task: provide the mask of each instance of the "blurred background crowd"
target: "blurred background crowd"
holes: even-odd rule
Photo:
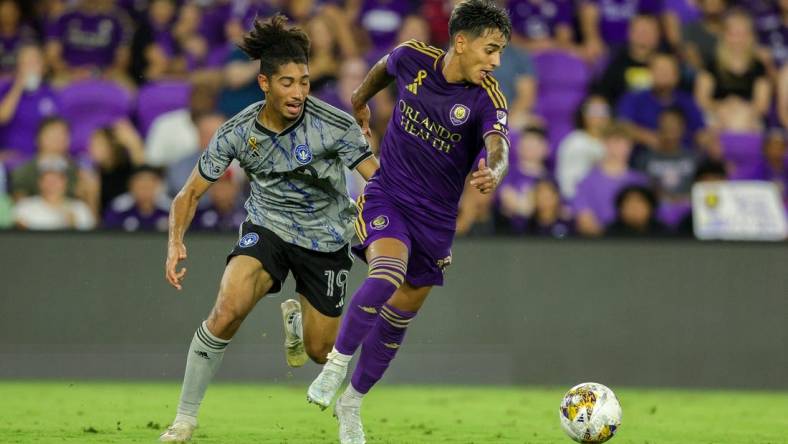
[[[515,32],[495,75],[510,105],[511,171],[495,195],[485,196],[468,188],[461,201],[457,235],[596,236],[692,236],[691,186],[698,181],[762,180],[777,183],[788,206],[788,161],[785,131],[788,121],[788,0],[506,0]],[[263,96],[256,82],[258,63],[249,61],[235,45],[256,18],[282,12],[306,30],[312,41],[310,64],[312,94],[348,112],[349,98],[372,64],[402,41],[414,38],[445,49],[448,41],[447,20],[455,1],[447,0],[0,0],[0,227],[34,230],[97,229],[166,231],[169,201],[182,186],[214,132],[226,119]],[[246,176],[236,166],[207,192],[193,223],[193,230],[236,231],[245,214],[243,204],[248,185]],[[373,147],[378,147],[397,91],[388,90],[373,99]],[[357,195],[364,186],[358,177],[350,175],[351,194]]]

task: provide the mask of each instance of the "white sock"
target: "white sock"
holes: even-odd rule
[[[195,424],[199,408],[209,383],[220,366],[225,349],[230,341],[216,337],[207,329],[207,322],[204,321],[196,331],[191,343],[188,354],[180,401],[178,407],[177,413],[183,417],[193,417]]]
[[[352,384],[348,384],[342,396],[343,405],[344,404],[359,406],[361,403],[364,395],[356,390]]]
[[[344,371],[346,370],[348,365],[352,358],[352,355],[348,355],[338,352],[334,346],[331,352],[327,356],[327,363],[324,365],[332,367],[337,370]]]
[[[195,417],[180,413],[178,413],[175,418],[173,422],[173,424],[181,422],[184,422],[196,427],[197,423],[197,418]]]

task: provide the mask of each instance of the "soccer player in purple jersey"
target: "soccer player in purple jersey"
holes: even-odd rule
[[[502,180],[508,167],[507,108],[506,101],[491,73],[500,63],[501,54],[510,37],[511,24],[506,12],[488,0],[466,0],[455,7],[448,22],[451,44],[448,53],[415,40],[403,43],[375,65],[351,97],[355,116],[366,132],[370,115],[367,101],[393,81],[397,82],[398,94],[396,106],[381,145],[381,168],[372,178],[358,201],[359,213],[355,229],[361,242],[353,251],[369,264],[368,277],[356,292],[343,320],[335,345],[323,370],[308,389],[308,400],[324,408],[329,405],[345,378],[349,360],[363,342],[361,355],[349,386],[336,403],[334,411],[339,420],[341,443],[365,443],[360,416],[361,399],[382,376],[401,344],[408,326],[434,286],[443,284],[443,269],[451,263],[450,249],[454,235],[459,201],[465,183],[483,146],[487,152],[471,176],[470,184],[483,193],[491,193]]]

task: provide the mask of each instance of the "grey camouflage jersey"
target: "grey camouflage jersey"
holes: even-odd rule
[[[356,216],[355,206],[348,195],[344,167],[353,169],[372,154],[360,128],[348,114],[316,98],[307,97],[300,119],[279,134],[262,127],[257,117],[265,101],[252,104],[222,125],[213,137],[198,163],[199,172],[206,180],[214,181],[221,177],[233,159],[237,159],[251,180],[251,194],[244,205],[253,224],[270,229],[286,242],[320,252],[335,252],[349,242],[353,234],[353,222]]]

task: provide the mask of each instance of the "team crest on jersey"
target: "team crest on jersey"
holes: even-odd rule
[[[389,219],[388,217],[384,215],[380,215],[374,219],[370,222],[370,227],[373,229],[378,230],[382,230],[389,226]]]
[[[418,91],[418,87],[422,85],[423,80],[426,78],[427,74],[426,70],[418,70],[417,74],[412,83],[408,84],[406,87],[407,90],[417,96]]]
[[[497,110],[496,114],[498,122],[502,124],[502,125],[506,125],[507,123],[507,115],[506,111],[502,110]]]
[[[305,165],[311,162],[313,158],[313,155],[311,150],[308,146],[304,144],[300,144],[293,149],[293,154],[297,162],[302,165]]]
[[[455,104],[450,111],[450,120],[453,125],[458,126],[466,122],[468,119],[470,112],[469,108],[467,106],[460,104]]]
[[[240,248],[246,248],[256,245],[259,240],[259,236],[256,232],[251,232],[246,234],[240,239],[239,244]]]

